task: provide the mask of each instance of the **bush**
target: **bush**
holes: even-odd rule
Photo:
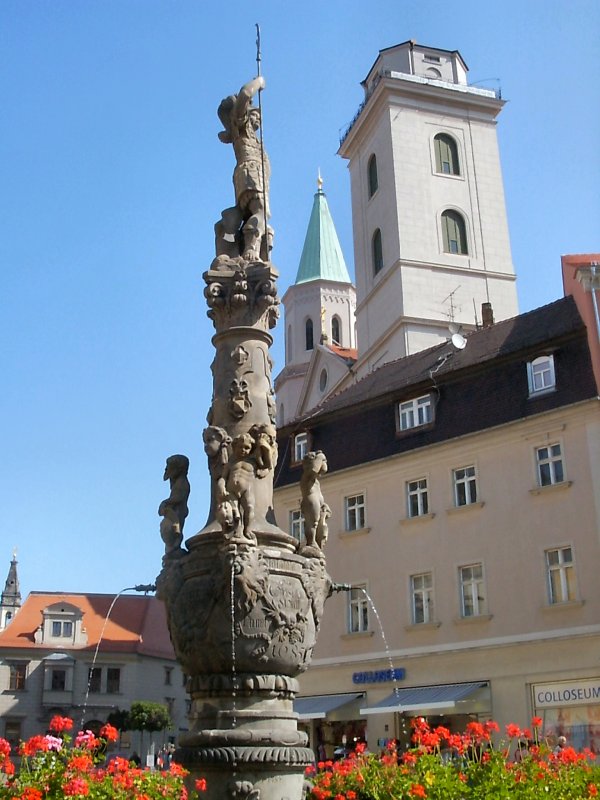
[[[432,728],[422,719],[413,720],[413,748],[400,755],[393,746],[380,756],[367,753],[362,746],[343,762],[320,762],[317,771],[312,770],[312,789],[309,794],[309,800],[487,800],[530,800],[537,797],[552,800],[581,800],[599,796],[600,768],[592,764],[593,755],[589,750],[579,753],[568,747],[555,754],[539,737],[541,719],[533,718],[531,729],[521,731],[517,725],[507,725],[507,740],[494,747],[492,735],[498,732],[498,725],[493,720],[486,723],[470,722],[464,734],[453,734],[445,727]],[[509,754],[514,749],[518,756],[510,760]],[[524,739],[530,740],[526,749],[521,745]]]
[[[110,724],[104,725],[98,738],[91,731],[79,732],[73,742],[68,732],[73,726],[72,720],[66,717],[55,716],[51,721],[48,734],[34,736],[19,746],[18,753],[22,759],[18,773],[11,758],[11,745],[0,737],[0,798],[14,798],[18,800],[62,800],[66,798],[87,798],[97,800],[190,800],[206,789],[206,781],[196,780],[196,792],[189,794],[184,785],[184,779],[188,774],[180,765],[172,763],[168,772],[140,769],[125,759],[118,757],[103,765],[106,743],[118,740],[118,731]]]

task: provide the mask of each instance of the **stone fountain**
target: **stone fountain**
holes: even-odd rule
[[[191,698],[190,731],[180,738],[177,759],[196,777],[206,777],[209,800],[299,800],[303,794],[305,768],[315,760],[304,733],[298,730],[292,701],[298,690],[297,676],[309,667],[326,598],[332,590],[323,552],[329,512],[319,488],[319,475],[327,470],[325,455],[311,452],[305,460],[301,491],[307,538],[303,546],[277,526],[273,511],[273,480],[277,457],[270,332],[278,319],[277,272],[270,260],[272,241],[268,202],[269,163],[262,146],[259,111],[252,99],[265,85],[260,76],[221,102],[217,113],[225,129],[218,135],[222,142],[231,143],[237,160],[233,177],[236,205],[225,210],[215,226],[216,256],[204,277],[208,314],[214,325],[213,397],[203,437],[211,484],[211,502],[207,522],[201,531],[184,542],[183,533],[189,490],[187,457],[179,455],[168,458],[164,477],[170,481],[171,493],[159,508],[165,553],[156,593],[165,602],[171,638],[178,659],[188,679]]]

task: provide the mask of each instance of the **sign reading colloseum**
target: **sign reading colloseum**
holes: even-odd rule
[[[600,678],[589,680],[567,681],[549,684],[539,684],[533,686],[534,704],[537,709],[561,706],[595,704],[600,704]]]

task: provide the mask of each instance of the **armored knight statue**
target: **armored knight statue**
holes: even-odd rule
[[[267,260],[272,233],[267,221],[270,215],[268,200],[268,186],[270,174],[269,162],[257,133],[260,127],[260,110],[252,105],[252,97],[265,86],[264,78],[259,76],[243,86],[237,95],[231,95],[221,101],[217,113],[225,129],[218,134],[222,143],[233,144],[236,161],[236,166],[233,175],[236,205],[224,210],[221,219],[215,224],[216,250],[217,258],[224,256],[228,258],[240,257],[247,262]],[[266,248],[261,247],[266,234]]]

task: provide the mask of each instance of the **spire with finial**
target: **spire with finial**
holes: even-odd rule
[[[296,284],[317,280],[326,280],[350,284],[351,281],[328,205],[326,196],[322,189],[323,181],[319,167],[317,181],[317,188],[296,278]]]
[[[21,597],[17,569],[17,551],[15,547],[13,554],[3,592],[0,597],[0,630],[6,627],[17,612],[21,606]]]

